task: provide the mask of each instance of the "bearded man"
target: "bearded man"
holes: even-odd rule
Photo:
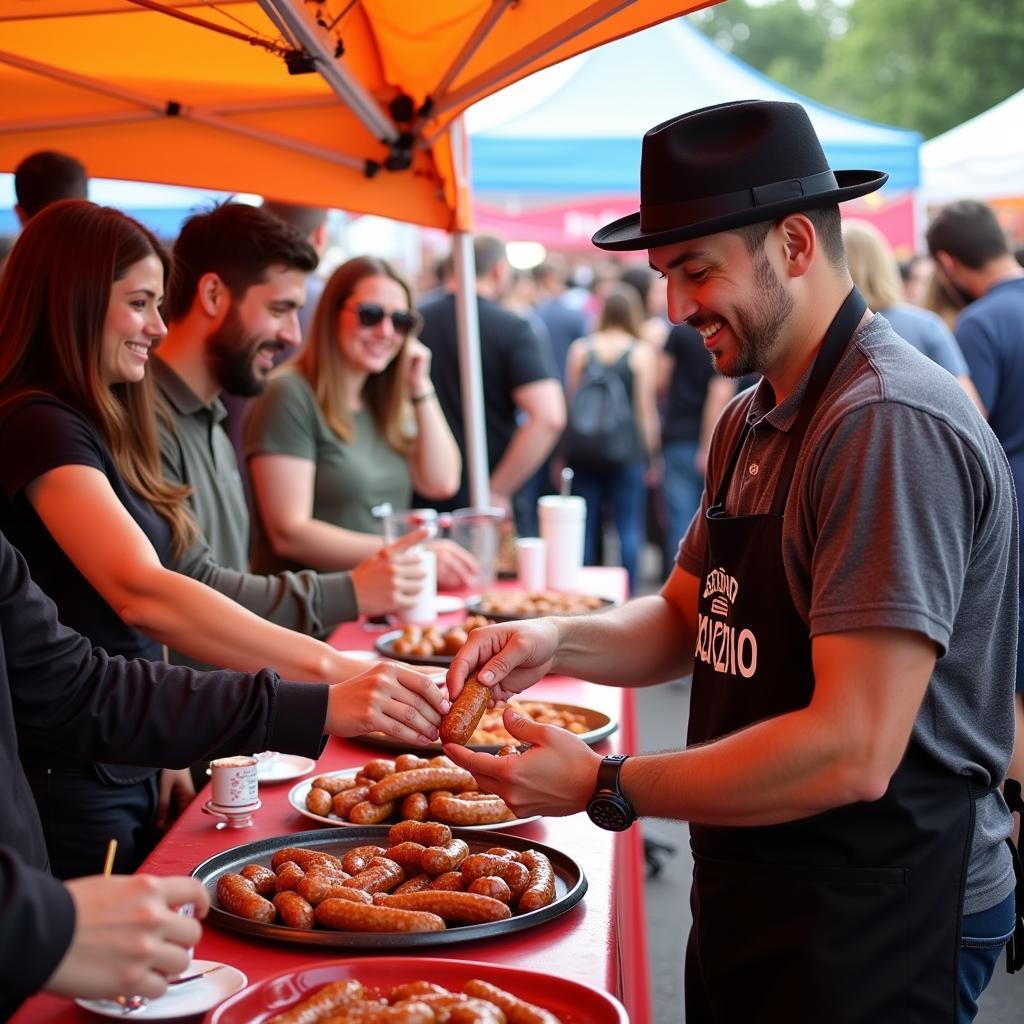
[[[166,301],[168,332],[151,363],[160,403],[159,425],[164,476],[173,482],[193,487],[190,501],[201,532],[199,540],[173,568],[202,581],[276,624],[319,636],[360,614],[378,615],[415,602],[424,576],[418,560],[404,550],[423,536],[413,534],[347,572],[318,573],[309,571],[261,575],[249,574],[250,519],[234,449],[221,426],[226,414],[220,393],[251,397],[261,393],[279,357],[301,343],[299,313],[305,300],[306,278],[319,262],[314,247],[294,228],[262,209],[239,203],[226,203],[187,219],[174,246],[174,267]],[[187,657],[171,653],[173,662],[195,665]]]

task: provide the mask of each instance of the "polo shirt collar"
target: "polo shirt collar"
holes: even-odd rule
[[[192,416],[203,410],[209,411],[212,415],[215,423],[219,423],[227,417],[227,411],[219,398],[215,398],[209,406],[205,405],[186,383],[157,353],[151,357],[151,368],[160,391],[169,403],[181,416]]]

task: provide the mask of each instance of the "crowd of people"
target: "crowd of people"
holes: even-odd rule
[[[536,503],[567,467],[587,506],[585,562],[606,562],[610,523],[633,591],[643,590],[643,547],[653,534],[667,579],[661,590],[599,616],[491,626],[474,632],[452,665],[448,694],[407,666],[349,660],[323,641],[337,622],[394,612],[415,603],[425,572],[410,546],[431,546],[441,586],[465,587],[477,568],[470,552],[423,529],[387,544],[373,508],[469,505],[453,282],[449,266],[420,302],[400,269],[375,254],[357,256],[317,279],[325,218],[299,207],[226,203],[188,217],[171,249],[126,213],[88,203],[85,169],[64,154],[34,153],[15,175],[21,231],[0,269],[0,755],[0,1016],[40,989],[72,995],[160,994],[199,931],[172,908],[190,900],[203,917],[207,895],[191,880],[98,876],[107,840],[118,839],[117,872],[133,872],[169,818],[195,794],[195,772],[216,754],[269,748],[317,756],[327,736],[382,731],[412,746],[436,740],[439,721],[471,671],[505,699],[553,670],[617,686],[643,686],[693,674],[687,750],[605,759],[574,738],[505,712],[506,728],[531,749],[503,760],[448,745],[446,752],[522,814],[588,812],[602,827],[627,827],[640,815],[692,822],[695,924],[686,960],[687,1021],[972,1019],[1000,951],[1013,934],[1024,961],[1013,816],[999,788],[1008,774],[1024,777],[1024,678],[1019,647],[1018,494],[1024,477],[1024,275],[988,206],[963,201],[938,212],[927,231],[928,257],[902,268],[875,228],[840,216],[839,203],[881,187],[884,173],[831,170],[799,105],[753,101],[690,112],[645,135],[640,213],[602,228],[594,244],[614,255],[645,250],[651,263],[605,261],[586,283],[555,257],[526,274],[513,272],[500,238],[474,239],[490,498],[526,536],[537,532]],[[570,444],[596,425],[612,433],[600,444]],[[34,944],[29,970],[13,951]]]

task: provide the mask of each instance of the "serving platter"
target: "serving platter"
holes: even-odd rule
[[[330,826],[351,829],[363,827],[337,817],[318,815],[306,806],[306,799],[312,786],[314,779],[308,779],[295,785],[290,791],[288,796],[289,802],[294,810],[322,826]],[[471,831],[491,831],[517,827],[536,820],[538,816],[518,818],[496,823],[467,826],[461,826]],[[361,771],[360,767],[331,772],[321,773],[324,777],[340,777],[353,778]]]
[[[450,666],[454,656],[439,654],[428,656],[422,656],[409,653],[400,654],[395,651],[394,647],[395,641],[401,638],[404,634],[404,630],[398,629],[381,634],[375,643],[375,650],[385,658],[399,661],[412,665],[421,665],[446,668]]]
[[[476,978],[486,980],[522,999],[550,1011],[564,1024],[628,1024],[629,1018],[622,1004],[608,993],[569,979],[537,971],[490,963],[419,956],[375,956],[349,959],[337,959],[295,967],[251,985],[224,1002],[208,1018],[208,1024],[261,1024],[272,1016],[283,1012],[329,983],[351,979],[359,980],[368,988],[389,989],[395,985],[418,980],[429,981],[457,992],[466,981]]]
[[[577,595],[595,601],[595,607],[570,612],[560,611],[533,611],[522,613],[517,613],[507,608],[506,603],[508,599],[514,596],[513,592],[497,591],[494,596],[498,603],[493,605],[488,601],[489,595],[483,594],[467,598],[466,607],[467,613],[485,616],[494,622],[503,622],[518,621],[550,615],[572,615],[597,613],[617,605],[620,602],[604,597],[590,597],[586,595]]]
[[[529,701],[527,703],[547,705],[554,710],[573,713],[582,717],[586,726],[586,732],[575,734],[588,745],[593,745],[606,738],[617,730],[619,724],[606,713],[591,708],[559,702],[541,701]],[[396,752],[409,751],[432,753],[436,754],[442,750],[440,741],[424,745],[406,743],[383,733],[376,732],[357,737],[357,742]],[[501,747],[510,742],[516,742],[510,738],[500,742],[468,743],[469,749],[485,752],[496,753]],[[510,705],[515,706],[518,701],[512,701]]]
[[[509,833],[476,831],[464,828],[451,828],[452,837],[465,840],[472,855],[498,846],[517,851],[535,850],[547,856],[555,872],[555,900],[548,906],[500,921],[449,927],[442,931],[409,933],[351,932],[293,928],[277,924],[262,924],[220,909],[216,895],[217,880],[224,874],[237,873],[249,863],[269,866],[274,853],[286,847],[300,847],[323,851],[340,857],[352,847],[367,845],[388,846],[388,826],[352,826],[346,829],[323,829],[261,839],[220,852],[197,866],[190,874],[207,887],[212,907],[205,921],[224,929],[274,941],[327,947],[361,949],[396,949],[454,944],[482,939],[532,928],[557,918],[570,911],[584,898],[588,884],[581,866],[567,854],[541,843]]]

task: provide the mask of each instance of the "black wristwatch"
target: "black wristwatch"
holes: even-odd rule
[[[623,764],[629,755],[607,755],[603,760],[598,772],[595,789],[586,807],[587,814],[595,824],[604,829],[612,831],[625,831],[638,819],[632,806],[621,790],[619,784],[619,775]]]

